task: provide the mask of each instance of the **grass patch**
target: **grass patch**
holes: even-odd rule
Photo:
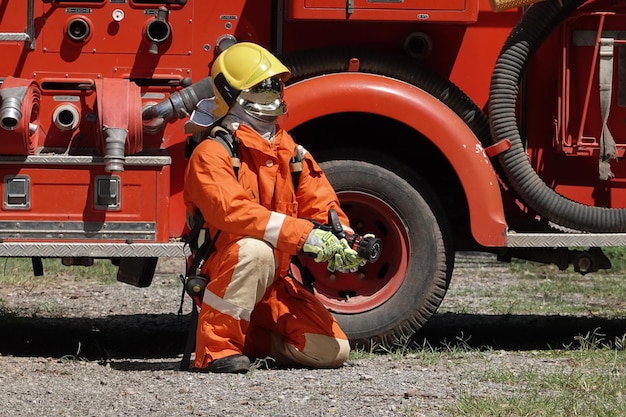
[[[42,259],[44,275],[35,277],[33,269],[31,258],[2,258],[0,261],[0,285],[22,285],[27,283],[29,286],[47,284],[55,280],[60,279],[88,280],[93,279],[103,283],[112,283],[116,282],[117,267],[110,262],[112,261],[105,259],[95,259],[93,266],[66,266],[62,264],[60,259]]]
[[[599,330],[578,336],[572,344],[559,349],[535,352],[537,360],[520,362],[515,360],[531,353],[497,352],[483,348],[479,349],[471,348],[462,334],[455,341],[432,347],[427,341],[420,345],[403,340],[388,348],[352,351],[350,360],[366,359],[379,354],[398,361],[409,358],[418,361],[421,366],[440,368],[458,367],[463,369],[461,377],[463,381],[451,401],[442,403],[442,415],[458,417],[548,417],[577,416],[612,417],[621,416],[626,405],[626,335],[611,341],[605,340]],[[405,415],[423,415],[416,410],[405,410]],[[497,360],[500,354],[505,360]]]
[[[571,344],[558,349],[530,352],[505,352],[473,348],[466,342],[467,338],[461,335],[451,342],[445,342],[438,346],[431,346],[427,341],[419,345],[404,339],[389,348],[358,349],[350,353],[350,360],[366,359],[376,355],[383,355],[397,361],[409,359],[418,361],[420,365],[437,369],[460,368],[463,382],[449,401],[443,402],[440,408],[446,416],[463,417],[590,417],[614,417],[621,416],[626,405],[626,335],[607,341],[599,329],[577,337]],[[404,415],[423,415],[417,407],[404,410]],[[524,359],[533,355],[535,360]]]
[[[626,316],[626,289],[623,273],[593,273],[582,275],[572,270],[560,271],[554,265],[545,265],[522,261],[511,261],[509,274],[514,275],[513,279],[502,280],[499,276],[480,277],[479,285],[454,288],[455,282],[453,277],[450,295],[464,300],[451,307],[444,301],[441,311],[461,313],[471,310],[479,303],[481,312],[504,315],[525,314],[552,315],[550,314],[620,318]]]
[[[501,395],[481,397],[473,396],[463,396],[452,411],[455,416],[488,417],[510,416],[547,417],[578,416],[613,417],[621,415],[621,411],[626,403],[622,395],[626,386],[626,379],[623,375],[617,374],[604,376],[596,375],[588,375],[579,370],[569,373],[560,372],[544,375],[537,372],[524,372],[514,375],[516,381],[515,388],[517,392],[513,395]]]
[[[590,349],[583,347],[579,350],[566,350],[546,352],[545,357],[558,357],[558,366],[509,369],[494,367],[477,376],[472,385],[473,389],[460,394],[458,399],[448,409],[450,415],[478,417],[510,417],[533,416],[546,417],[579,416],[612,417],[622,415],[626,400],[626,351],[607,345]],[[488,392],[480,392],[480,387],[491,386]]]
[[[60,259],[42,259],[44,275],[35,277],[31,258],[1,258],[0,263],[0,287],[7,289],[9,293],[1,292],[0,297],[0,322],[10,322],[26,314],[32,317],[40,316],[45,317],[62,317],[67,309],[61,303],[48,300],[35,306],[25,307],[17,297],[6,295],[14,292],[13,287],[23,290],[31,291],[36,288],[55,286],[62,282],[72,285],[76,282],[94,281],[99,283],[112,284],[117,282],[117,267],[112,264],[110,260],[97,259],[92,266],[66,266],[62,264]],[[8,296],[12,298],[9,304]]]
[[[399,361],[409,357],[415,359],[419,359],[422,364],[427,365],[436,365],[440,362],[450,360],[451,357],[462,357],[466,354],[480,352],[469,345],[468,340],[462,333],[456,337],[454,341],[443,341],[440,345],[436,346],[431,345],[429,341],[424,339],[419,341],[411,337],[406,337],[399,339],[396,343],[391,346],[376,345],[372,346],[367,349],[361,348],[352,349],[349,356],[350,360],[355,360],[371,358],[376,355],[383,355],[393,360]]]
[[[612,265],[612,271],[617,272],[622,272],[626,271],[626,247],[608,247],[603,249],[603,251],[610,260]]]

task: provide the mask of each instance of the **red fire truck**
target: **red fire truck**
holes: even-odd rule
[[[500,260],[528,259],[588,273],[611,266],[601,248],[626,245],[626,166],[620,162],[626,148],[626,35],[626,1],[547,0],[530,4],[533,0],[229,0],[8,0],[0,3],[0,184],[3,203],[0,212],[0,257],[32,257],[35,273],[41,273],[41,258],[60,258],[64,264],[88,264],[95,258],[110,259],[119,267],[118,280],[137,286],[150,286],[158,258],[184,256],[185,215],[182,198],[186,135],[183,126],[199,100],[212,96],[208,70],[218,53],[238,41],[256,42],[275,52],[293,72],[285,92],[290,114],[281,123],[321,162],[358,234],[372,232],[384,242],[381,259],[351,274],[329,274],[323,265],[305,263],[314,277],[315,292],[336,316],[354,343],[390,343],[419,329],[439,307],[449,285],[456,251],[478,251],[496,254]]]

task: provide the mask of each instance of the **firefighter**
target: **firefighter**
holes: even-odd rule
[[[271,357],[280,365],[319,368],[335,368],[344,364],[350,350],[347,338],[332,315],[310,291],[292,276],[292,257],[303,254],[313,257],[318,262],[328,262],[329,270],[340,268],[353,270],[365,261],[341,239],[318,225],[326,223],[329,209],[336,209],[343,227],[351,232],[348,219],[340,207],[336,194],[318,165],[309,153],[303,152],[302,169],[297,183],[293,181],[290,163],[299,148],[290,135],[277,124],[277,118],[288,111],[283,96],[284,81],[290,76],[289,70],[274,56],[261,46],[250,43],[238,43],[223,51],[215,60],[211,73],[215,96],[213,112],[215,124],[227,130],[236,140],[239,166],[235,171],[229,150],[216,140],[204,140],[193,150],[185,174],[184,198],[188,214],[199,209],[204,218],[204,226],[210,235],[220,230],[212,251],[201,268],[201,275],[209,279],[199,304],[194,367],[202,371],[222,373],[243,373],[249,370],[251,358]]]

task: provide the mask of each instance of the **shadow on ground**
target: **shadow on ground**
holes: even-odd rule
[[[0,355],[58,357],[68,356],[85,358],[90,360],[146,358],[173,358],[182,353],[185,345],[190,315],[162,314],[146,315],[114,315],[95,318],[37,318],[17,317],[0,319]],[[516,315],[488,315],[445,313],[434,315],[431,319],[415,337],[417,344],[427,342],[432,348],[456,343],[461,340],[473,349],[538,350],[557,348],[576,343],[576,337],[596,330],[605,335],[605,340],[611,341],[626,334],[626,319],[617,319],[565,316]]]
[[[39,318],[17,317],[0,320],[0,355],[55,357],[72,356],[93,360],[123,358],[171,358],[183,352],[186,340],[189,321],[189,315],[181,316],[174,314],[113,315],[94,318]]]
[[[613,342],[616,337],[620,338],[626,334],[626,319],[595,317],[587,317],[560,315],[493,315],[442,313],[433,316],[415,337],[416,342],[420,344],[427,341],[429,345],[435,347],[460,341],[475,349],[528,350],[535,350],[556,349],[568,346],[576,347],[580,336],[584,337],[588,334],[604,335],[603,339],[607,342]]]

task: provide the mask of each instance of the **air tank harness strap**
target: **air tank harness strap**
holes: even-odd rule
[[[222,144],[226,149],[230,155],[234,172],[237,179],[240,166],[240,160],[237,154],[237,149],[239,142],[233,135],[221,126],[215,126],[211,131],[211,139],[212,139]]]
[[[304,158],[304,148],[300,145],[296,146],[295,154],[290,160],[290,171],[292,176],[292,180],[294,189],[294,192],[297,192],[301,171],[302,173],[302,161]]]
[[[213,250],[214,245],[220,234],[219,229],[212,238],[208,229],[203,228],[204,219],[199,209],[196,209],[192,222],[192,227],[187,242],[192,250],[192,258],[185,275],[180,277],[183,284],[183,287],[178,315],[182,317],[185,292],[192,298],[192,307],[185,349],[183,355],[180,365],[180,370],[189,370],[191,359],[191,353],[195,346],[195,335],[198,319],[198,311],[195,298],[201,298],[207,283],[208,283],[208,278],[201,276],[200,272],[205,261]],[[204,241],[198,246],[198,242],[202,231],[205,231]]]

